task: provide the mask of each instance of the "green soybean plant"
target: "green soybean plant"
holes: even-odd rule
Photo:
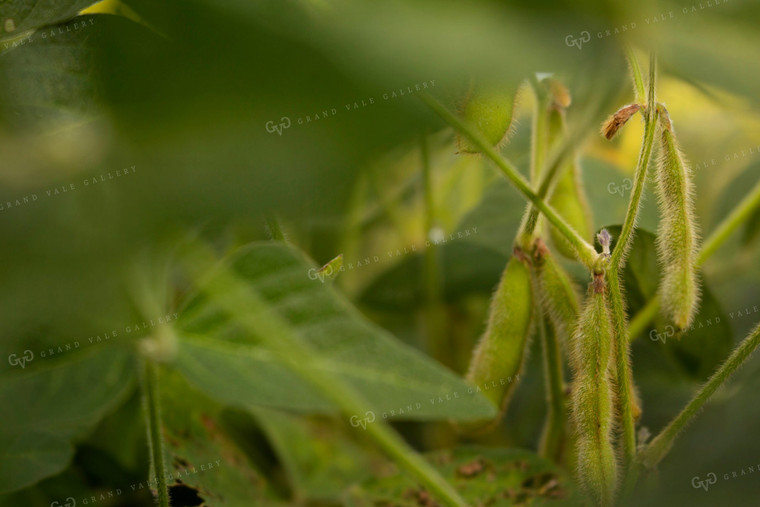
[[[588,206],[575,146],[578,140],[569,135],[565,118],[571,94],[555,77],[529,78],[520,93],[532,93],[533,99],[529,180],[498,149],[513,122],[514,86],[504,85],[505,96],[495,92],[491,85],[487,94],[470,93],[457,113],[425,93],[420,98],[456,132],[462,156],[480,156],[490,160],[529,202],[514,242],[514,250],[492,299],[487,328],[472,355],[467,379],[474,383],[523,372],[531,336],[540,337],[548,411],[538,450],[545,457],[568,466],[590,504],[606,506],[626,501],[638,480],[664,459],[682,428],[691,421],[711,396],[736,371],[760,343],[760,327],[755,328],[716,370],[688,403],[654,438],[637,437],[637,426],[643,407],[633,380],[630,343],[656,316],[683,337],[693,322],[700,302],[700,266],[760,206],[760,184],[699,244],[699,227],[695,214],[693,177],[677,140],[677,123],[657,96],[657,55],[651,53],[646,79],[632,48],[626,50],[635,99],[609,116],[600,129],[607,140],[613,139],[636,114],[643,119],[644,129],[624,221],[613,238],[610,230],[601,229],[594,247]],[[658,290],[635,316],[628,316],[623,271],[633,243],[648,176],[656,189],[660,225],[655,239],[660,275]],[[584,266],[588,274],[588,290],[580,291],[555,254],[567,256]],[[501,409],[491,428],[504,414],[515,386],[489,392],[489,396]],[[463,427],[461,431],[483,431],[489,420]],[[565,363],[572,376],[564,379]]]

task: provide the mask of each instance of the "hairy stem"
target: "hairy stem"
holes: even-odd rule
[[[570,226],[560,217],[554,209],[547,204],[531,189],[529,184],[511,163],[504,158],[475,130],[452,113],[429,94],[423,92],[416,95],[448,124],[463,135],[470,139],[473,144],[485,155],[494,162],[497,166],[515,186],[547,219],[568,241],[575,251],[580,261],[589,268],[593,266],[597,258],[597,254],[592,245],[587,242]]]
[[[745,222],[752,213],[760,207],[760,182],[758,182],[752,190],[717,227],[704,243],[697,257],[697,266],[703,265],[719,248],[741,224]],[[659,297],[655,296],[632,318],[629,324],[629,335],[631,339],[639,335],[656,316],[660,305]]]
[[[158,507],[169,507],[169,499],[166,478],[161,422],[160,398],[158,372],[158,367],[152,360],[143,360],[141,367],[141,373],[144,413],[152,464],[157,481]]]
[[[681,430],[693,419],[715,391],[743,364],[760,343],[760,324],[739,345],[679,414],[639,453],[638,459],[648,468],[656,466],[664,457],[672,446],[674,440]]]
[[[646,95],[643,78],[637,59],[631,46],[627,44],[625,46],[625,51],[632,75],[634,83],[635,99],[637,103],[642,103],[646,100]]]
[[[655,92],[656,82],[656,57],[652,52],[650,62],[649,96],[645,119],[645,133],[637,165],[632,192],[623,226],[610,260],[610,270],[617,270],[622,263],[629,248],[638,213],[652,151],[654,137],[657,126],[656,96]]]
[[[264,346],[288,368],[311,385],[347,417],[361,417],[371,412],[369,403],[350,385],[325,365],[326,360],[312,347],[300,339],[286,322],[246,284],[238,280],[225,265],[215,264],[214,278],[200,287],[205,291],[250,334],[257,337]],[[447,506],[464,507],[465,502],[453,487],[421,456],[417,453],[395,432],[384,422],[378,419],[365,425],[367,433],[383,451],[429,489],[431,495]],[[190,252],[186,268],[199,280],[203,280],[213,260],[212,253],[201,245]]]
[[[630,464],[635,455],[636,449],[636,444],[633,409],[634,402],[630,368],[629,351],[625,318],[625,306],[620,286],[619,273],[615,270],[608,270],[607,275],[609,290],[609,297],[614,329],[615,329],[614,352],[616,367],[616,384],[617,391],[615,399],[617,412],[620,418],[622,429],[623,452],[626,465]]]

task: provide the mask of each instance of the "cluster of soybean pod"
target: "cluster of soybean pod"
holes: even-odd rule
[[[668,452],[677,433],[691,419],[708,398],[757,346],[760,327],[754,330],[676,418],[652,442],[637,441],[634,428],[642,409],[632,378],[629,356],[629,332],[620,273],[634,236],[636,218],[653,151],[659,151],[654,172],[661,220],[657,234],[658,256],[662,271],[657,302],[664,317],[678,330],[689,329],[698,306],[699,290],[697,271],[702,261],[698,249],[698,229],[693,210],[693,185],[666,108],[655,100],[656,58],[650,56],[648,89],[633,51],[628,48],[628,59],[637,101],[618,110],[602,125],[602,134],[609,140],[636,114],[642,115],[645,129],[627,214],[613,250],[611,236],[604,228],[596,236],[602,252],[592,246],[593,226],[582,182],[577,155],[567,141],[566,110],[571,101],[569,91],[554,77],[528,79],[536,103],[532,123],[530,183],[497,150],[511,132],[516,99],[524,92],[501,85],[474,83],[455,114],[427,95],[421,98],[456,130],[459,153],[482,154],[491,159],[530,201],[515,241],[513,251],[492,298],[486,330],[474,350],[466,378],[475,386],[493,382],[501,387],[484,392],[501,410],[499,418],[469,425],[463,430],[477,432],[492,430],[505,410],[518,382],[500,383],[498,379],[521,377],[530,338],[535,335],[541,339],[548,412],[539,447],[542,456],[568,465],[592,502],[603,506],[625,501],[642,469],[654,467]],[[581,262],[589,269],[590,282],[584,298],[555,256],[555,252]],[[760,202],[760,184],[729,223],[722,226],[719,241],[738,226],[743,217]],[[563,358],[573,375],[567,386],[563,375]],[[548,153],[559,153],[549,161]]]

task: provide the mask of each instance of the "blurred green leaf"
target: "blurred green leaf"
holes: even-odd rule
[[[102,88],[102,69],[99,64],[103,57],[103,39],[117,34],[125,38],[135,38],[146,29],[125,18],[109,15],[84,15],[62,24],[38,30],[24,39],[22,44],[8,48],[0,54],[0,87],[4,91],[0,96],[0,118],[6,127],[37,133],[69,128],[94,117],[102,112],[99,106],[103,103]]]
[[[416,350],[399,342],[387,332],[366,320],[329,284],[322,283],[316,275],[319,268],[294,248],[279,242],[253,243],[240,249],[224,261],[236,275],[253,289],[312,347],[325,357],[320,367],[338,374],[355,387],[377,412],[376,417],[392,412],[404,419],[447,419],[466,420],[493,416],[495,409],[480,393],[475,393],[457,376]],[[266,350],[257,344],[256,339],[240,331],[206,295],[189,296],[178,322],[181,343],[177,367],[198,389],[224,402],[244,406],[261,405],[307,412],[328,412],[333,410],[331,404]],[[439,403],[439,396],[452,401]]]
[[[520,505],[578,505],[582,503],[570,479],[553,464],[530,451],[518,449],[500,449],[469,447],[461,447],[456,449],[429,453],[427,458],[451,484],[455,486],[470,506],[488,505],[499,506]],[[432,505],[431,495],[408,477],[397,472],[393,475],[369,481],[352,492],[348,504],[355,507],[391,505],[402,507],[415,507],[421,505]]]
[[[34,483],[45,477],[58,473],[67,466],[74,453],[73,441],[82,439],[106,413],[123,401],[132,384],[133,366],[129,356],[122,350],[110,348],[93,353],[74,356],[62,362],[14,375],[6,375],[0,387],[0,402],[5,414],[0,431],[0,457],[3,473],[0,477],[0,493],[12,491]]]
[[[98,0],[13,0],[0,3],[0,19],[4,24],[1,28],[3,33],[2,39],[7,39],[16,35],[25,30],[56,23],[72,18],[81,10],[95,3]]]
[[[448,301],[459,299],[473,293],[490,293],[494,290],[507,259],[499,252],[472,242],[454,239],[451,243],[442,244],[439,248],[441,267],[442,295]],[[404,257],[402,261],[382,273],[363,290],[358,299],[360,303],[377,309],[407,312],[426,304],[424,287],[421,275],[424,271],[424,253],[415,253]]]

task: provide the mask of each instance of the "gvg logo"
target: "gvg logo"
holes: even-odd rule
[[[649,334],[651,341],[661,341],[665,345],[667,338],[674,336],[675,330],[672,325],[668,325],[663,333],[659,333],[656,329],[652,329]]]
[[[708,491],[709,487],[717,482],[717,478],[716,474],[711,472],[712,473],[708,473],[705,479],[702,479],[698,476],[693,477],[691,483],[695,489],[702,488],[706,491]]]
[[[65,503],[62,504],[58,501],[53,501],[50,505],[50,507],[75,507],[76,505],[76,501],[73,497],[70,497],[66,498]]]
[[[8,356],[8,361],[11,366],[20,366],[22,369],[25,368],[25,364],[32,361],[34,359],[34,355],[32,351],[27,349],[21,357],[18,357],[15,353]]]
[[[272,133],[277,133],[281,136],[284,129],[288,129],[291,125],[291,120],[285,116],[280,118],[279,123],[275,123],[274,121],[268,121],[265,125],[267,132]]]
[[[630,178],[625,178],[620,186],[614,182],[610,182],[607,187],[608,193],[613,194],[619,193],[620,197],[624,197],[626,191],[631,190],[633,183]]]
[[[591,36],[589,32],[584,30],[580,33],[580,37],[576,38],[573,34],[568,34],[565,39],[565,44],[569,47],[577,46],[579,50],[582,49],[582,44],[590,42]]]
[[[358,416],[354,415],[350,418],[350,424],[354,427],[361,426],[365,431],[367,427],[367,424],[375,421],[376,417],[374,411],[366,411],[364,417],[359,418]]]

